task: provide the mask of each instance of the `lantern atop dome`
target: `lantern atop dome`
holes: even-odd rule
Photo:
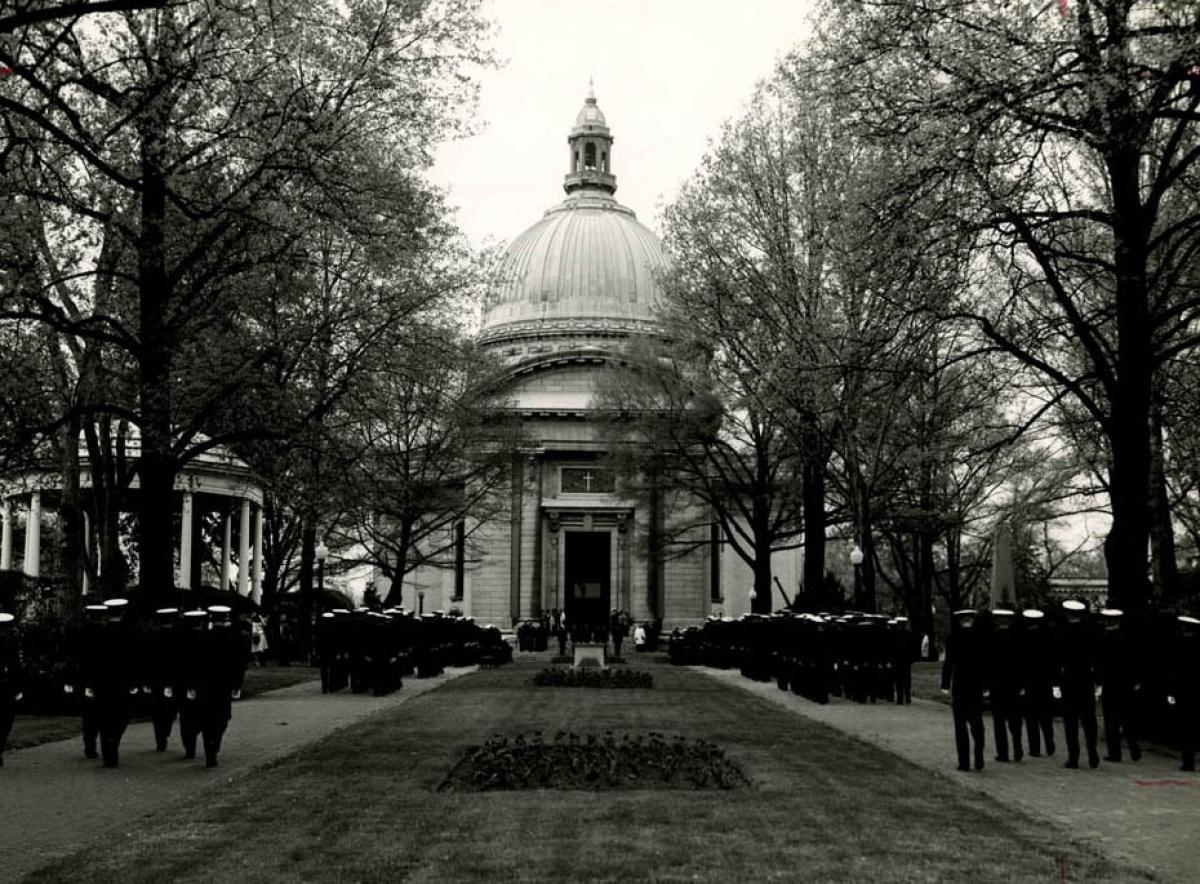
[[[603,113],[599,108],[595,97],[593,83],[589,81],[588,93],[583,107],[576,116],[575,124],[568,137],[570,151],[569,170],[564,179],[564,190],[568,193],[590,190],[613,194],[617,188],[615,176],[611,172],[611,158],[613,139]]]

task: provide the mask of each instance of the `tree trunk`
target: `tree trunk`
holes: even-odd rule
[[[1150,517],[1150,441],[1153,359],[1153,336],[1145,279],[1148,226],[1144,222],[1139,190],[1139,156],[1136,149],[1125,148],[1114,151],[1107,159],[1113,195],[1116,240],[1114,260],[1116,279],[1117,357],[1111,395],[1110,442],[1110,499],[1113,523],[1104,545],[1108,573],[1109,603],[1134,612],[1142,612],[1148,601],[1147,559]]]
[[[173,587],[172,499],[175,474],[171,417],[171,387],[172,341],[167,319],[170,297],[165,253],[166,189],[163,156],[165,149],[160,132],[166,120],[154,119],[142,130],[141,158],[142,180],[138,250],[139,326],[138,391],[141,418],[139,466],[140,490],[138,495],[140,584],[155,591]],[[165,108],[161,105],[149,117],[165,117]]]
[[[84,520],[80,494],[79,437],[80,419],[73,415],[63,426],[61,434],[61,484],[59,510],[62,529],[60,557],[66,604],[71,611],[77,609],[82,593],[82,575],[84,567]]]
[[[1172,600],[1177,597],[1178,575],[1172,517],[1168,500],[1162,430],[1161,408],[1156,402],[1151,408],[1151,433],[1150,437],[1151,455],[1151,559],[1154,596],[1160,600]]]
[[[803,572],[803,590],[806,595],[816,596],[822,592],[824,583],[826,534],[827,522],[825,508],[825,464],[816,458],[809,458],[805,460],[803,482],[804,555]]]

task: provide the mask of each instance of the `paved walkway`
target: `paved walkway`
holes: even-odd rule
[[[104,769],[99,762],[84,759],[80,737],[7,753],[0,774],[0,881],[13,881],[45,863],[68,854],[101,835],[121,837],[137,827],[139,821],[200,790],[224,783],[368,716],[400,705],[474,668],[450,669],[443,676],[429,679],[406,679],[401,691],[379,698],[342,692],[323,696],[313,680],[235,703],[234,716],[224,740],[219,767],[206,770],[203,761],[184,761],[179,746],[177,726],[168,752],[155,753],[151,723],[130,725],[122,742],[120,768]]]
[[[778,689],[774,683],[753,682],[735,671],[691,667],[717,680],[758,695],[789,710],[876,745],[903,758],[983,792],[1016,809],[1059,823],[1080,839],[1095,843],[1105,852],[1152,869],[1165,881],[1192,881],[1200,880],[1200,776],[1179,772],[1179,758],[1147,752],[1139,763],[1101,764],[1100,768],[1074,770],[1064,769],[1065,749],[1061,722],[1056,721],[1056,756],[1029,758],[1018,764],[994,762],[990,715],[984,714],[987,737],[987,764],[981,773],[957,772],[950,707],[935,702],[915,700],[909,707],[883,703],[862,705],[835,698],[823,706]]]

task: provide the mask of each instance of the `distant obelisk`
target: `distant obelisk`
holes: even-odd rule
[[[993,566],[990,599],[990,610],[1001,609],[1015,610],[1017,605],[1012,554],[1012,531],[1007,523],[1002,522],[995,528],[993,552]]]

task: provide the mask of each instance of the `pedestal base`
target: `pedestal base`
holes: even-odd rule
[[[606,668],[605,654],[607,645],[599,643],[589,643],[575,642],[573,646],[573,667],[578,669],[581,665],[594,666],[601,668]]]

